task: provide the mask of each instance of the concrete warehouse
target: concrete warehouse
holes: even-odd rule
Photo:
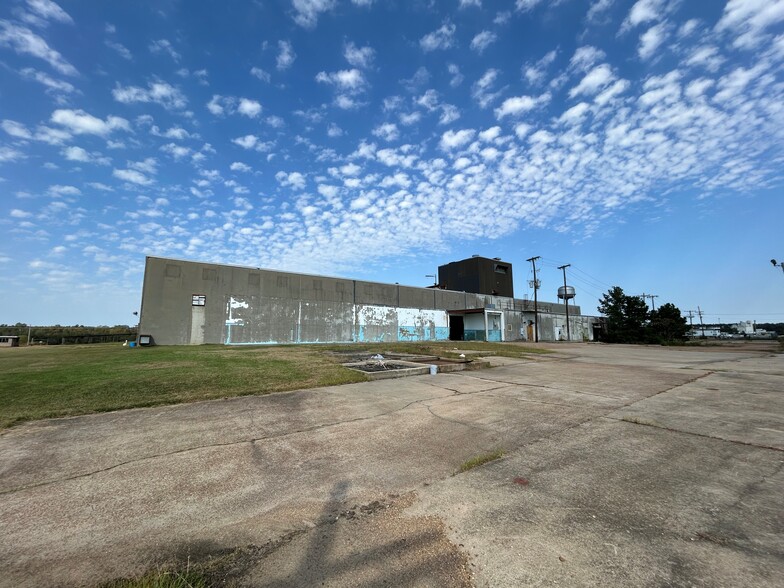
[[[263,344],[456,340],[497,341],[534,340],[535,307],[532,301],[485,293],[408,286],[162,258],[146,257],[139,328],[140,340],[160,345],[203,344]],[[540,301],[538,307],[539,339],[545,342],[566,339],[566,309],[564,304]],[[600,318],[580,316],[580,306],[569,305],[571,340],[594,340]],[[481,257],[492,264],[493,271],[505,270],[498,287],[506,289],[506,274],[511,281],[511,264]],[[471,269],[478,262],[465,259],[464,282],[476,281]],[[492,288],[495,282],[483,279],[476,282]]]

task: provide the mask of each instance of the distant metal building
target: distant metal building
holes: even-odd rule
[[[414,287],[252,268],[148,257],[146,261],[139,329],[140,335],[150,336],[153,344],[249,344],[456,340],[498,341],[533,340],[534,310],[532,301],[472,292]],[[550,341],[566,338],[565,308],[561,303],[539,302],[539,340]],[[573,340],[592,340],[595,318],[579,316],[579,306],[570,306],[570,328]]]
[[[0,347],[19,347],[19,336],[2,335],[0,338]]]
[[[438,280],[439,286],[445,289],[514,298],[513,285],[512,264],[502,261],[498,258],[491,259],[475,255],[470,258],[449,263],[438,268]]]

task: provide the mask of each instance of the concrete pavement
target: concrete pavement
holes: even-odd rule
[[[217,577],[247,586],[346,585],[636,585],[775,586],[784,573],[784,522],[780,497],[784,479],[784,363],[781,356],[750,347],[693,349],[575,344],[554,346],[558,354],[528,361],[497,360],[495,369],[356,384],[330,388],[42,421],[13,428],[0,434],[0,583],[7,586],[84,585],[135,574],[165,561],[210,561]],[[455,476],[462,462],[497,448],[506,450],[504,459]]]

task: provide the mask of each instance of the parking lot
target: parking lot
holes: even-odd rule
[[[779,586],[784,573],[784,472],[784,357],[761,345],[700,348],[551,344],[554,354],[523,360],[496,357],[493,369],[378,381],[302,391],[40,421],[5,430],[0,437],[0,586],[85,585],[140,573],[159,564],[212,561],[224,580],[248,586],[383,585]],[[501,449],[503,458],[457,474],[467,460]]]

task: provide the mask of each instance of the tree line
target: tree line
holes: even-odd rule
[[[110,326],[106,325],[92,326],[79,325],[67,326],[56,325],[44,326],[34,326],[23,323],[17,323],[13,325],[7,324],[0,324],[0,336],[18,336],[20,345],[27,345],[29,335],[32,343],[55,344],[65,342],[93,342],[117,340],[123,337],[128,338],[136,336],[136,326],[122,325]]]
[[[622,288],[615,286],[602,296],[598,309],[606,318],[606,327],[605,340],[614,343],[666,343],[684,340],[689,330],[686,318],[681,315],[680,309],[671,303],[662,304],[656,309],[650,309],[642,297],[625,294]]]

